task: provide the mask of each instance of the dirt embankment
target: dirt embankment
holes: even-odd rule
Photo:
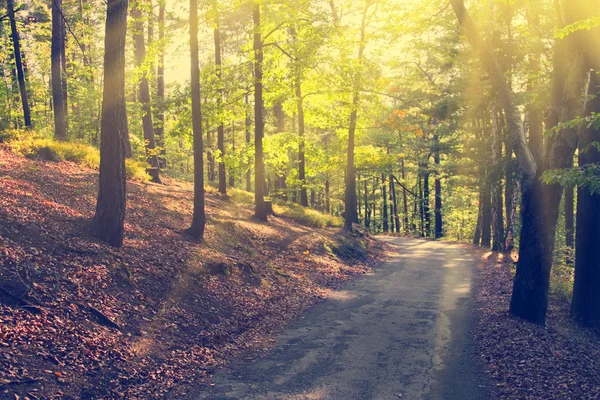
[[[266,348],[281,328],[324,296],[325,292],[358,274],[365,273],[375,261],[380,245],[368,237],[342,237],[337,230],[306,227],[286,218],[271,218],[269,225],[253,221],[251,206],[222,199],[210,191],[207,195],[208,224],[205,243],[199,244],[181,235],[191,218],[192,190],[187,183],[167,180],[167,186],[129,182],[125,242],[122,249],[113,249],[89,236],[88,223],[94,211],[97,173],[70,163],[47,163],[19,158],[0,148],[0,287],[7,292],[0,292],[0,398],[177,398],[183,396],[189,387],[201,384],[216,366],[245,350]],[[20,299],[24,300],[33,307],[19,307]],[[355,254],[348,250],[357,248],[365,250]],[[350,260],[349,254],[365,258]]]

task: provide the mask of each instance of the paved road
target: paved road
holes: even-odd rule
[[[371,274],[347,285],[343,290],[334,292],[329,300],[313,309],[280,336],[277,349],[266,358],[236,365],[216,373],[214,387],[204,390],[199,398],[215,400],[250,399],[334,399],[346,400],[423,399],[464,400],[489,398],[487,386],[472,338],[473,318],[471,299],[471,281],[475,257],[464,247],[454,244],[403,238],[382,238],[395,247],[395,257]]]

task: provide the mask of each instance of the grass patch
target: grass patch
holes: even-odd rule
[[[274,211],[277,215],[287,217],[294,220],[299,223],[304,225],[318,228],[333,227],[339,227],[343,226],[343,218],[335,216],[307,208],[291,203],[286,203],[282,204],[273,204]]]
[[[2,136],[0,136],[0,142],[6,143],[9,148],[16,154],[26,157],[33,158],[37,157],[41,149],[48,148],[61,160],[71,162],[94,169],[99,169],[100,158],[99,149],[89,145],[77,142],[67,141],[57,141],[53,139],[32,131],[16,131],[12,131],[2,132]],[[139,181],[148,181],[149,177],[146,172],[147,163],[143,161],[139,161],[131,159],[126,159],[126,173],[127,179]]]

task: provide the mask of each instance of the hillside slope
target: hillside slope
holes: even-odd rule
[[[94,211],[97,180],[96,172],[68,162],[48,163],[18,157],[0,147],[0,368],[0,397],[17,398],[178,398],[193,385],[201,385],[214,368],[246,350],[266,349],[279,329],[327,294],[328,290],[358,274],[367,273],[382,245],[366,236],[344,237],[336,230],[303,226],[291,219],[274,217],[265,225],[252,220],[252,210],[249,205],[219,198],[215,193],[207,193],[208,224],[205,243],[196,243],[181,234],[191,219],[192,189],[188,183],[170,180],[164,185],[129,182],[125,244],[118,250],[97,241],[88,234],[88,225]],[[22,299],[32,307],[19,306]]]

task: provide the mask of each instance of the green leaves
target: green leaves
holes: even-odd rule
[[[600,16],[596,16],[585,20],[578,21],[574,23],[569,25],[562,29],[557,29],[554,34],[555,38],[562,39],[571,34],[578,31],[583,30],[590,30],[600,26]]]

